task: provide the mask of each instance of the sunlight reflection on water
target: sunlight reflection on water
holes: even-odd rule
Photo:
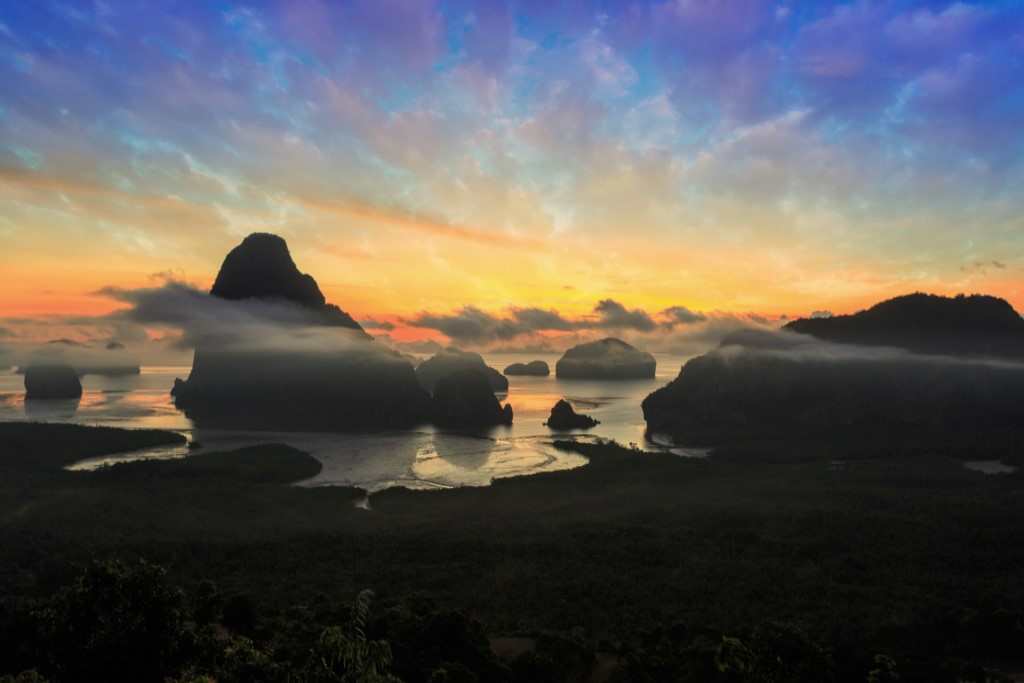
[[[972,460],[963,462],[965,468],[974,471],[989,475],[1000,474],[1010,474],[1017,471],[1017,467],[1004,463],[999,460]]]

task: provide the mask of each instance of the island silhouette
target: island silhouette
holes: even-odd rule
[[[568,349],[556,364],[556,374],[559,378],[572,379],[601,379],[605,380],[646,379],[655,377],[656,361],[652,355],[616,338],[606,338],[596,341],[579,344]]]
[[[769,439],[795,441],[810,439],[830,442],[833,448],[866,451],[895,451],[934,447],[967,454],[980,445],[1008,450],[1019,443],[1024,417],[1024,365],[1015,361],[1022,349],[1024,321],[1006,301],[985,295],[949,297],[914,294],[886,301],[855,315],[793,321],[780,331],[746,330],[726,336],[719,348],[686,362],[676,379],[647,397],[641,405],[649,432],[670,434],[682,444],[723,445]]]
[[[314,278],[298,269],[283,238],[260,232],[247,237],[227,255],[209,295],[241,304],[259,303],[295,307],[307,313],[290,322],[272,321],[272,334],[255,333],[252,338],[202,340],[195,349],[192,371],[186,380],[176,380],[172,393],[176,405],[200,427],[324,431],[356,431],[408,428],[432,422],[455,428],[511,423],[511,407],[500,408],[492,391],[508,388],[506,378],[486,366],[479,355],[448,348],[415,370],[407,358],[373,340],[349,314],[326,300]],[[475,375],[483,378],[489,389],[484,397]],[[440,395],[435,388],[440,380],[447,380]],[[317,341],[312,349],[303,341],[310,338]]]
[[[881,302],[865,310],[849,315],[799,319],[789,322],[784,329],[827,341],[870,346],[894,346],[919,353],[1024,358],[1024,320],[1006,300],[992,296],[976,294],[950,297],[921,293],[914,293]]]

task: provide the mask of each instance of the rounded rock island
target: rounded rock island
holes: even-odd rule
[[[607,338],[597,341],[578,345],[567,350],[556,366],[556,377],[564,379],[599,379],[608,380],[651,379],[655,378],[656,360],[651,354],[640,350],[625,342],[614,338]]]
[[[542,360],[535,360],[527,363],[515,363],[511,364],[504,369],[504,374],[511,376],[550,376],[550,368],[546,362]]]
[[[82,396],[83,390],[79,377],[74,368],[68,365],[52,364],[54,365],[35,365],[28,367],[25,372],[24,381],[26,391],[25,400],[50,399],[76,399]]]

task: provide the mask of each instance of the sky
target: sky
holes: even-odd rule
[[[117,326],[95,327],[132,299],[110,295],[184,283],[206,290],[228,250],[253,231],[285,236],[300,267],[315,276],[327,297],[386,340],[529,346],[550,336],[614,332],[652,334],[736,318],[763,320],[857,310],[887,297],[915,291],[992,293],[1024,307],[1024,2],[909,2],[581,1],[290,0],[277,2],[8,0],[0,9],[0,340],[118,334]]]

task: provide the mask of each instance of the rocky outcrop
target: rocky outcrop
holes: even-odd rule
[[[242,346],[202,346],[196,349],[192,371],[187,381],[177,380],[172,392],[176,405],[200,426],[222,428],[339,431],[404,428],[427,422],[433,413],[430,398],[420,385],[411,364],[397,354],[371,340],[348,314],[327,303],[314,280],[297,269],[282,238],[258,233],[247,238],[228,255],[210,294],[229,300],[259,299],[293,304],[315,313],[296,334],[308,331],[308,327],[347,328],[336,347],[295,350],[288,346],[261,347],[261,339],[246,340]],[[288,338],[290,330],[281,328],[279,337]]]
[[[535,360],[527,363],[515,363],[511,364],[504,369],[504,374],[511,376],[550,376],[550,369],[547,363],[542,360]]]
[[[589,429],[599,424],[599,421],[587,415],[576,413],[570,403],[563,399],[557,402],[553,407],[548,420],[545,425],[554,430],[560,430]]]
[[[81,397],[83,392],[81,383],[75,369],[68,365],[32,365],[27,368],[24,374],[24,381],[26,392],[25,396],[26,400],[55,399],[77,399]]]
[[[573,379],[649,379],[655,377],[656,359],[650,354],[639,350],[627,343],[612,337],[576,346],[568,350],[556,364],[556,374],[558,378]]]
[[[466,429],[512,424],[513,414],[511,405],[502,406],[495,396],[487,377],[479,368],[466,368],[444,375],[436,381],[433,394],[435,423],[440,426],[455,429]]]
[[[425,390],[429,393],[433,394],[437,382],[443,377],[462,370],[474,369],[480,371],[488,381],[493,392],[503,393],[508,391],[508,380],[500,373],[487,365],[481,355],[477,353],[462,351],[454,347],[450,347],[436,354],[427,360],[422,362],[416,369],[416,374]]]
[[[884,301],[866,310],[850,315],[795,320],[786,325],[784,329],[832,342],[871,346],[889,346],[902,348],[920,353],[1024,358],[1024,320],[1006,300],[990,296],[979,295],[948,297],[917,293]]]

